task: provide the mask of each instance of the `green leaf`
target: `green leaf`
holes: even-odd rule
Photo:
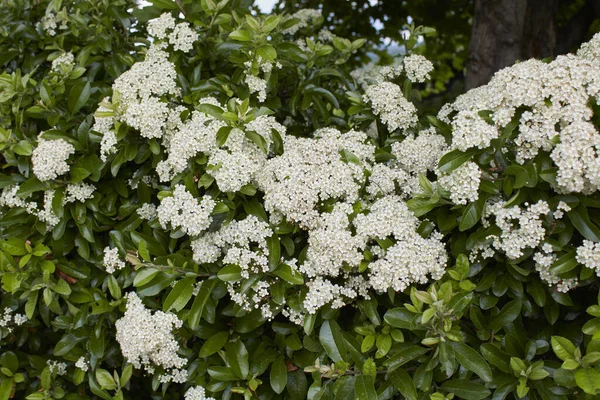
[[[225,348],[228,362],[231,369],[239,378],[243,379],[247,379],[248,374],[249,370],[248,357],[248,352],[246,348],[241,340],[237,340],[237,341],[226,344]]]
[[[173,309],[178,312],[185,307],[191,298],[196,281],[196,277],[189,277],[178,281],[170,292],[163,304],[163,311],[167,312]]]
[[[3,377],[0,381],[0,400],[8,400],[10,397],[12,392],[13,384],[13,378]]]
[[[346,345],[339,326],[334,320],[325,320],[322,325],[319,334],[319,340],[330,359],[334,361],[334,362],[343,361],[346,355]]]
[[[594,242],[600,242],[600,229],[594,224],[590,220],[588,215],[587,208],[582,204],[581,204],[566,214],[573,225],[585,238]]]
[[[200,104],[195,107],[198,111],[204,112],[206,114],[214,117],[218,119],[222,119],[222,114],[224,113],[223,109],[219,107],[212,104],[204,103],[205,104]]]
[[[199,357],[207,357],[215,353],[221,349],[226,344],[230,334],[226,331],[222,331],[215,334],[208,339],[202,346],[199,353]]]
[[[489,366],[482,356],[479,353],[469,346],[461,342],[450,342],[451,346],[454,348],[457,361],[466,369],[476,373],[480,378],[486,382],[490,382],[492,379],[492,372]]]
[[[150,0],[151,3],[155,6],[161,9],[174,10],[178,9],[178,7],[175,1],[171,0]]]
[[[468,400],[481,400],[487,398],[491,393],[485,386],[472,382],[465,380],[460,379],[458,380],[450,380],[443,383],[440,389],[447,392],[452,393],[456,396]]]
[[[230,264],[220,269],[217,275],[219,279],[226,282],[237,281],[241,279],[241,269],[238,265]]]
[[[462,215],[459,225],[459,230],[462,232],[471,228],[481,219],[482,213],[485,203],[485,198],[480,195],[477,200],[468,204],[465,209]]]
[[[562,256],[554,262],[549,270],[555,274],[562,274],[572,270],[579,264],[576,258],[576,251],[575,249]]]
[[[281,264],[273,273],[273,274],[291,284],[296,285],[304,285],[304,280],[303,276],[299,271],[292,269],[289,265],[285,264]]]
[[[72,88],[69,93],[68,102],[68,107],[71,113],[73,114],[80,110],[87,102],[90,96],[91,92],[90,81],[78,81]]]
[[[69,353],[69,351],[79,343],[84,338],[78,338],[71,334],[67,334],[60,339],[56,344],[54,348],[54,356],[63,356]]]
[[[271,387],[277,394],[281,394],[285,388],[287,381],[287,369],[284,358],[283,356],[278,356],[273,363],[271,367],[270,374],[270,383]]]
[[[400,351],[392,356],[384,362],[384,366],[388,367],[388,371],[392,371],[397,369],[403,365],[423,355],[429,351],[429,349],[414,345],[413,345]]]
[[[229,367],[216,366],[212,366],[207,369],[210,376],[216,380],[225,381],[235,381],[239,379],[233,372]]]
[[[448,153],[441,157],[438,165],[439,171],[447,174],[456,169],[466,162],[469,161],[478,150],[476,149],[470,149],[469,151],[463,152],[459,150],[454,150]]]
[[[192,305],[190,312],[188,316],[188,322],[191,330],[195,330],[198,326],[203,313],[205,307],[209,299],[212,292],[218,283],[218,279],[210,279],[203,282],[202,283],[199,291]]]
[[[249,32],[243,29],[237,29],[229,34],[229,37],[233,39],[238,41],[247,42],[252,40],[252,34]]]
[[[505,305],[499,313],[494,317],[492,317],[488,325],[489,330],[497,331],[501,329],[501,328],[515,320],[519,316],[521,309],[522,305],[520,299],[515,299]]]
[[[555,354],[563,361],[570,359],[574,359],[575,347],[573,343],[569,340],[563,337],[559,336],[551,336],[551,342],[552,348]]]
[[[25,247],[25,241],[16,237],[12,237],[7,239],[0,242],[0,249],[1,249],[8,254],[14,256],[22,256],[27,254],[27,251]]]
[[[117,385],[113,378],[112,374],[110,374],[107,370],[103,369],[97,369],[95,373],[96,380],[97,380],[102,389],[108,390],[112,390],[116,389]]]
[[[138,271],[134,279],[133,286],[135,287],[139,287],[144,285],[150,282],[160,271],[159,269],[146,267]]]
[[[505,373],[510,373],[510,368],[509,364],[510,360],[510,356],[495,345],[491,343],[485,343],[480,346],[481,353],[489,363],[493,365],[500,370]]]
[[[592,368],[584,368],[576,371],[574,377],[577,384],[582,390],[588,394],[592,395],[596,395],[600,387],[600,372]]]
[[[407,372],[403,369],[400,368],[393,371],[390,375],[393,384],[406,400],[417,400],[417,392],[413,381]]]
[[[356,376],[355,385],[355,400],[377,400],[378,396],[374,385],[374,379],[370,376],[362,375]]]
[[[384,318],[385,322],[394,327],[399,328],[412,330],[417,327],[416,321],[417,315],[407,310],[406,308],[401,307],[389,310],[385,313]]]

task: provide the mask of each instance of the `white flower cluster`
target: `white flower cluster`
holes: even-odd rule
[[[584,240],[581,246],[577,247],[576,254],[576,258],[577,262],[593,270],[595,270],[597,275],[600,276],[600,243],[596,243],[589,240]]]
[[[167,103],[161,101],[160,97],[167,94],[178,95],[179,91],[176,84],[176,72],[174,64],[168,60],[168,54],[164,49],[164,44],[151,44],[144,61],[135,63],[131,68],[116,79],[113,85],[113,91],[119,94],[121,103],[118,110],[121,114],[122,120],[130,126],[140,131],[141,136],[148,138],[160,138],[163,134],[163,128],[169,114],[169,108]]]
[[[209,195],[205,195],[200,202],[190,193],[186,191],[185,185],[177,185],[173,192],[173,196],[167,197],[162,200],[156,211],[160,223],[163,229],[166,229],[170,223],[172,229],[180,229],[185,233],[191,236],[195,236],[199,235],[210,226],[212,219],[211,214],[216,204],[214,200]]]
[[[571,124],[563,129],[561,133],[561,141],[550,155],[558,168],[557,177],[557,182],[561,190],[566,193],[573,192],[580,192],[586,194],[590,194],[600,189],[600,135],[593,124],[589,122],[580,121]]]
[[[120,259],[118,249],[116,248],[111,249],[108,245],[104,250],[104,258],[103,262],[107,273],[111,274],[118,270],[125,268],[125,262]]]
[[[79,182],[80,183],[70,184],[67,185],[64,200],[65,204],[77,201],[81,202],[85,202],[87,199],[91,199],[95,190],[95,186],[87,183]]]
[[[58,57],[52,61],[51,68],[51,72],[55,72],[63,74],[67,74],[71,72],[74,66],[74,55],[69,52],[65,52]]]
[[[439,233],[433,233],[428,238],[424,238],[416,232],[420,222],[398,196],[387,196],[373,202],[367,214],[358,214],[350,224],[348,217],[353,211],[352,206],[346,203],[338,203],[332,212],[321,214],[317,226],[309,231],[309,245],[305,262],[298,269],[311,279],[306,283],[309,289],[303,304],[305,310],[312,314],[325,304],[330,304],[334,309],[347,303],[346,299],[369,298],[368,289],[373,289],[382,292],[390,288],[397,291],[402,291],[412,283],[426,283],[428,275],[437,280],[443,275],[447,260],[447,255]],[[368,279],[356,273],[362,260],[364,250],[368,250],[377,258],[368,265]],[[392,239],[393,243],[388,249],[380,247],[376,240]],[[330,278],[336,278],[335,284]]]
[[[385,66],[381,66],[370,63],[363,67],[353,70],[350,74],[363,89],[365,89],[370,85],[376,85],[386,81],[390,81],[401,75],[403,71],[403,67],[401,63],[396,63],[393,65]]]
[[[403,61],[405,71],[408,78],[411,82],[417,82],[421,83],[426,81],[426,80],[430,79],[430,72],[432,72],[434,68],[433,64],[428,59],[421,55],[416,54],[412,54],[404,58]]]
[[[114,125],[114,110],[113,106],[110,102],[110,98],[105,98],[98,108],[94,116],[94,124],[91,129],[102,134],[100,154],[100,158],[103,162],[107,161],[109,155],[116,152],[117,137],[113,129]]]
[[[195,386],[197,387],[190,387],[187,391],[184,396],[184,400],[216,400],[212,397],[206,397],[205,390],[204,388],[200,386]]]
[[[89,361],[83,356],[81,356],[77,361],[75,364],[75,367],[85,372],[86,372],[89,370],[90,364],[89,366]]]
[[[60,220],[53,210],[52,206],[52,202],[54,197],[55,191],[53,190],[49,190],[44,192],[44,208],[37,212],[37,216],[39,220],[46,223],[47,230],[50,230],[60,222]]]
[[[248,86],[250,93],[258,93],[258,98],[257,98],[260,103],[264,102],[266,100],[266,96],[267,80],[248,74],[245,79],[245,82]]]
[[[52,11],[47,11],[46,13],[38,23],[36,27],[40,28],[41,30],[46,32],[50,36],[56,36],[56,29],[66,30],[68,27],[67,23],[68,21],[65,10],[58,13],[58,14]]]
[[[162,368],[164,372],[160,378],[161,382],[169,382],[184,383],[187,379],[187,372],[184,368],[188,361],[178,355],[179,345],[172,332],[173,329],[177,329],[182,326],[182,322],[175,314],[158,311],[153,312],[146,308],[135,292],[131,292],[126,295],[127,301],[127,307],[124,316],[115,322],[116,332],[116,339],[120,346],[123,356],[136,368],[143,368],[150,374],[154,374],[156,366]]]
[[[386,124],[390,132],[400,129],[405,130],[413,126],[418,122],[417,111],[414,105],[405,98],[401,88],[396,84],[389,82],[383,82],[379,84],[370,86],[365,91],[363,98],[365,102],[370,102],[372,106],[373,112],[381,118],[382,122]]]
[[[396,142],[392,144],[392,153],[396,156],[397,162],[403,170],[416,176],[427,173],[427,171],[433,171],[437,166],[439,159],[447,152],[448,147],[443,136],[436,133],[434,128],[421,131],[417,136],[410,135],[400,142]]]
[[[168,13],[163,13],[160,17],[153,19],[148,22],[148,31],[151,37],[161,40],[168,38],[169,43],[173,45],[175,51],[180,50],[187,52],[193,49],[193,44],[198,38],[198,34],[190,27],[188,23],[184,22],[177,24],[174,18]]]
[[[10,185],[3,189],[2,193],[0,195],[0,207],[5,206],[9,208],[20,207],[24,208],[27,213],[35,216],[42,222],[46,222],[46,230],[50,230],[61,221],[54,212],[52,206],[55,190],[49,190],[44,192],[44,205],[42,209],[38,209],[38,204],[35,202],[28,202],[16,195],[20,187],[20,186],[16,184],[14,185]]]
[[[20,207],[25,208],[29,214],[37,214],[37,203],[33,202],[27,202],[16,194],[20,188],[20,185],[14,184],[5,187],[0,195],[0,207],[4,206],[9,208]]]
[[[38,138],[38,146],[33,150],[32,159],[34,175],[41,181],[45,181],[54,179],[63,174],[69,171],[69,166],[67,160],[71,154],[75,153],[75,147],[63,139],[49,140]]]
[[[308,26],[309,22],[313,23],[322,17],[321,11],[314,9],[302,9],[291,15],[290,15],[289,19],[297,19],[298,23],[282,31],[282,33],[287,34],[295,34],[299,30]]]
[[[67,365],[66,363],[53,360],[47,360],[46,364],[47,363],[50,373],[53,373],[55,370],[57,375],[61,376],[66,374],[67,370],[66,371]]]
[[[265,193],[264,206],[270,213],[279,214],[306,227],[314,227],[319,214],[316,208],[320,202],[333,198],[352,203],[358,199],[361,185],[364,181],[364,169],[373,162],[374,147],[366,142],[367,137],[363,132],[351,131],[343,134],[334,128],[323,128],[314,133],[315,138],[297,138],[289,135],[283,138],[285,151],[282,155],[268,160],[258,175],[258,187]],[[340,153],[345,151],[350,153],[357,159],[345,162]]]
[[[146,220],[150,220],[156,217],[157,215],[157,209],[155,205],[150,203],[145,203],[140,206],[136,211],[141,218]]]
[[[500,201],[487,203],[483,213],[484,224],[488,224],[487,218],[493,215],[495,218],[495,222],[502,232],[499,236],[492,236],[494,248],[503,251],[509,259],[516,259],[523,256],[523,250],[536,247],[544,240],[546,233],[541,217],[550,213],[551,211],[548,205],[545,201],[541,200],[534,204],[525,203],[523,208],[516,206],[505,208],[505,201]]]
[[[210,232],[193,241],[191,245],[194,259],[197,263],[215,263],[223,256],[222,260],[223,265],[233,264],[239,266],[242,270],[242,278],[248,278],[250,273],[268,272],[268,251],[266,239],[272,236],[273,232],[267,223],[260,220],[255,215],[250,215],[239,221],[232,221],[215,232]]]
[[[450,192],[450,199],[456,204],[461,204],[465,205],[469,202],[477,200],[479,196],[479,183],[480,185],[482,171],[476,163],[469,161],[459,167],[446,175],[438,173],[439,178],[438,183],[439,185]]]
[[[452,141],[452,148],[465,151],[472,147],[476,147],[482,149],[488,147],[492,140],[499,137],[498,128],[489,124],[475,112],[469,112],[465,111],[457,115],[452,121],[453,134]]]
[[[502,151],[514,151],[517,162],[522,163],[533,158],[541,151],[549,152],[557,168],[557,179],[556,190],[563,193],[580,192],[586,194],[600,190],[600,162],[598,158],[600,135],[591,122],[593,114],[590,99],[600,99],[600,33],[589,42],[583,45],[577,55],[560,56],[550,63],[534,60],[525,61],[497,72],[488,84],[459,96],[455,102],[444,106],[437,117],[451,124],[454,130],[453,147],[462,150],[474,147],[487,148],[491,140],[499,136],[499,132],[509,124],[519,110],[526,109],[520,116],[514,139],[507,141]],[[489,112],[494,125],[487,124],[477,113],[484,110]]]
[[[28,321],[27,315],[15,313],[14,314],[10,307],[6,307],[2,313],[0,313],[0,328],[4,328],[10,332],[11,332],[14,326],[19,326]]]
[[[378,239],[383,240],[389,237],[394,238],[395,244],[385,250],[376,244],[372,244],[370,248],[371,252],[380,254],[379,258],[369,265],[370,273],[369,283],[375,290],[384,291],[390,288],[396,291],[402,291],[412,283],[426,283],[428,274],[434,279],[440,279],[444,272],[447,260],[447,255],[444,245],[441,241],[442,235],[434,231],[428,238],[424,238],[417,232],[420,222],[412,213],[401,199],[396,196],[388,196],[378,200],[371,206],[368,214],[359,214],[355,219],[356,234],[363,237],[372,242]]]

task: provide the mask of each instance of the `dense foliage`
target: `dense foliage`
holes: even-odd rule
[[[407,54],[390,65],[350,69],[365,41],[341,38],[321,26],[324,17],[310,8],[283,15],[251,15],[249,1],[154,0],[145,8],[124,0],[53,2],[14,0],[2,3],[0,46],[0,167],[0,294],[0,399],[187,399],[414,399],[595,398],[600,392],[600,303],[597,274],[600,270],[600,135],[597,130],[600,87],[600,36],[577,52],[548,63],[532,60],[501,71],[487,86],[465,93],[434,116],[417,114],[418,91],[412,87],[429,80],[434,66],[424,56]],[[432,30],[415,26],[412,37]]]

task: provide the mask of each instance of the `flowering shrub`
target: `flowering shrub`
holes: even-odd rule
[[[252,15],[245,1],[155,1],[144,9],[125,1],[30,2],[23,0],[2,5],[12,22],[2,26],[0,92],[2,174],[0,178],[0,271],[2,292],[0,322],[0,399],[150,399],[258,399],[523,398],[578,398],[600,394],[600,331],[598,281],[600,253],[597,103],[600,90],[600,36],[576,53],[551,62],[527,61],[499,72],[487,86],[469,92],[442,108],[437,117],[418,115],[416,85],[428,79],[433,65],[419,54],[399,58],[393,66],[370,66],[351,71],[345,65],[364,41],[337,37],[322,26],[319,10],[301,10],[291,15]],[[431,32],[419,26],[411,34]]]

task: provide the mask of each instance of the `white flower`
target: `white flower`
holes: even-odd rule
[[[100,159],[106,163],[108,155],[115,153],[117,149],[116,150],[117,139],[115,133],[112,131],[108,131],[104,133],[101,142],[101,148],[100,152],[101,154]]]
[[[141,218],[146,220],[150,220],[156,217],[157,213],[157,209],[155,205],[150,203],[145,203],[136,210],[136,211]]]
[[[51,360],[47,360],[47,364],[49,368],[50,373],[52,373],[56,370],[57,375],[61,376],[66,374],[66,372],[67,364],[62,362]]]
[[[60,221],[58,217],[54,212],[52,206],[52,202],[55,192],[54,190],[49,190],[44,192],[44,207],[42,210],[38,211],[37,216],[39,220],[46,223],[46,229],[49,230],[53,229]]]
[[[453,203],[466,205],[469,202],[473,202],[479,198],[479,186],[481,178],[481,170],[476,163],[470,161],[465,163],[447,175],[442,175],[438,180],[438,184],[450,192],[450,198]]]
[[[413,126],[418,122],[416,107],[404,97],[402,90],[398,85],[390,82],[383,82],[376,85],[368,86],[363,97],[365,102],[370,102],[374,113],[380,117],[382,122],[386,124],[390,132],[399,129],[405,130]]]
[[[436,168],[439,160],[447,150],[448,147],[443,136],[435,133],[435,129],[422,131],[416,136],[407,136],[403,141],[392,144],[392,153],[396,156],[398,164],[407,172],[415,175],[424,174]]]
[[[258,92],[258,101],[261,103],[265,101],[266,97],[267,81],[258,77],[251,75],[246,75],[245,81],[248,86],[250,93]]]
[[[413,54],[408,56],[404,58],[403,62],[406,73],[409,80],[413,82],[423,82],[426,80],[430,79],[430,73],[434,68],[432,63],[423,56],[417,54]]]
[[[65,52],[58,57],[52,61],[51,72],[56,72],[67,75],[71,72],[74,66],[74,55],[69,52]]]
[[[81,182],[74,184],[68,184],[66,190],[64,201],[65,204],[77,201],[84,202],[88,199],[92,198],[94,192],[96,188],[92,185]]]
[[[75,364],[75,367],[78,368],[83,371],[86,372],[89,370],[89,363],[84,356],[81,356],[77,361]]]
[[[462,151],[466,151],[470,148],[475,147],[482,149],[488,147],[492,139],[499,137],[499,133],[497,128],[489,124],[476,113],[468,111],[461,111],[452,122],[453,133],[452,142],[452,148],[458,149]]]
[[[576,254],[576,258],[577,262],[593,270],[595,270],[597,275],[600,276],[600,243],[596,243],[588,240],[584,240],[581,246],[577,247]]]
[[[183,52],[187,52],[193,49],[194,42],[198,39],[198,35],[190,26],[187,22],[183,22],[176,25],[173,31],[169,36],[169,42],[173,45],[175,50],[182,50]]]
[[[64,139],[50,140],[39,138],[37,147],[32,153],[33,172],[40,181],[45,181],[54,179],[63,174],[69,171],[69,166],[67,160],[71,154],[75,153],[75,147]]]
[[[496,249],[504,251],[506,255],[509,259],[517,259],[523,255],[523,250],[529,248],[534,248],[544,240],[546,233],[541,216],[552,212],[545,201],[541,200],[534,204],[525,203],[523,208],[516,206],[505,208],[505,201],[500,201],[486,204],[483,215],[484,220],[494,214],[496,225],[501,229],[502,233],[498,236],[492,236],[493,241],[493,245]]]
[[[163,13],[157,18],[152,19],[148,21],[147,29],[149,34],[153,37],[157,39],[163,39],[167,37],[167,33],[175,28],[175,20],[170,13]]]
[[[298,23],[282,31],[282,33],[287,34],[295,34],[299,30],[308,26],[309,21],[313,22],[318,19],[323,17],[321,11],[313,9],[302,9],[298,11],[290,16],[289,19],[297,19]]]
[[[195,386],[197,387],[190,387],[187,391],[184,396],[184,400],[216,400],[212,397],[206,397],[205,390],[204,388],[200,386]]]
[[[173,196],[167,197],[163,199],[157,209],[157,213],[159,221],[164,230],[170,224],[172,229],[180,229],[187,234],[191,236],[197,236],[209,227],[212,221],[211,214],[216,204],[209,195],[205,195],[200,202],[187,191],[184,185],[177,185],[173,192]]]
[[[125,314],[115,322],[116,331],[116,339],[120,346],[124,358],[136,368],[143,368],[149,373],[154,373],[156,367],[162,367],[165,372],[161,377],[161,381],[166,382],[171,381],[181,383],[187,380],[187,371],[183,369],[188,360],[178,355],[179,345],[172,332],[175,329],[181,328],[182,322],[175,314],[158,311],[153,312],[146,308],[135,292],[131,292],[126,295],[127,301],[127,308]]]
[[[119,258],[119,253],[117,248],[110,248],[108,245],[104,250],[104,260],[103,262],[107,273],[111,274],[118,270],[123,269],[126,263]]]

